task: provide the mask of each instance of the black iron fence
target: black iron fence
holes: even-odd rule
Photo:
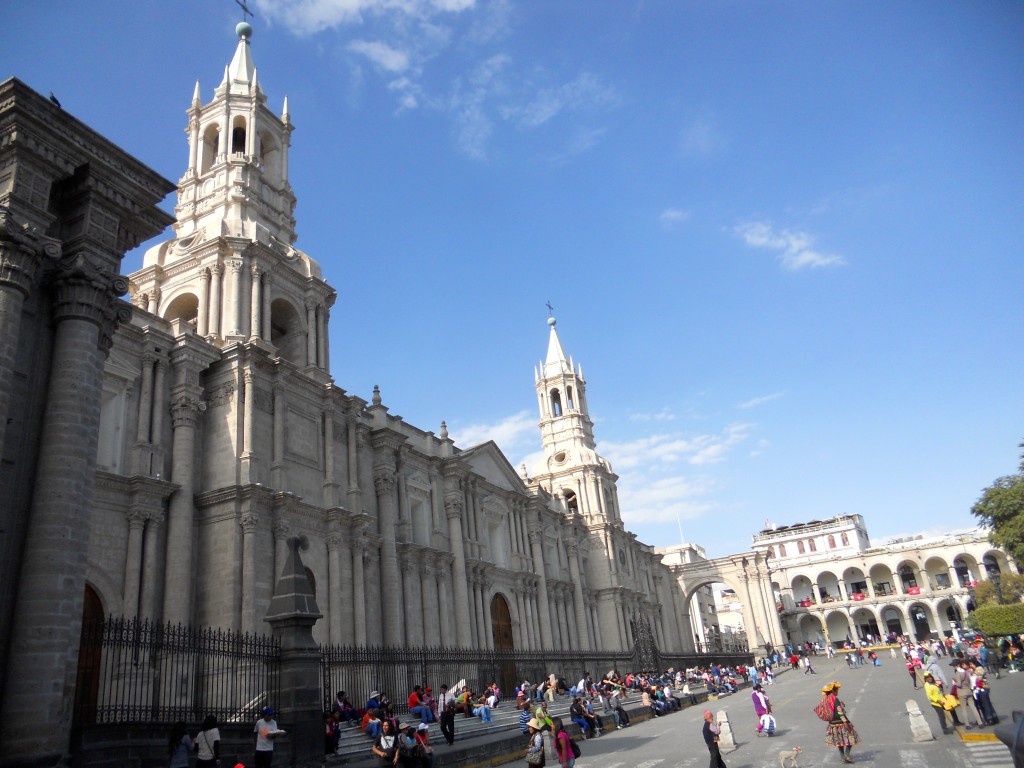
[[[262,706],[279,698],[279,667],[280,647],[276,638],[207,628],[202,629],[121,618],[108,618],[83,625],[76,692],[75,713],[77,724],[165,722],[198,722],[212,714],[222,723],[255,721]]]

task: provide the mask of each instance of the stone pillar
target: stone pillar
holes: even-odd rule
[[[285,411],[284,388],[283,382],[279,381],[273,386],[273,456],[271,466],[271,486],[282,491],[285,479],[284,460],[284,435]]]
[[[335,479],[334,433],[334,406],[328,405],[323,408],[324,438],[324,481],[323,485],[324,507],[331,508],[337,507],[340,501],[338,497],[338,485]]]
[[[352,567],[352,591],[354,600],[353,611],[354,643],[358,646],[365,646],[367,642],[367,628],[365,592],[365,582],[364,577],[366,568],[364,559],[365,541],[359,527],[354,531],[351,545]]]
[[[446,567],[438,567],[438,589],[440,624],[439,630],[440,646],[445,647],[453,647],[458,645],[458,633],[451,630],[455,622],[455,618],[452,604],[451,575],[450,570]]]
[[[262,297],[262,317],[261,315],[262,327],[261,338],[268,342],[272,342],[272,280],[270,272],[265,272],[263,276]]]
[[[317,362],[319,367],[324,370],[328,370],[328,350],[326,330],[327,326],[327,308],[323,305],[317,306]]]
[[[437,564],[428,556],[423,563],[422,599],[424,622],[424,645],[431,646],[441,646],[441,635],[440,624],[441,620],[437,579]]]
[[[161,291],[159,287],[154,287],[151,293],[150,293],[147,305],[147,311],[151,314],[156,315],[158,312],[160,296],[161,296]]]
[[[234,337],[244,337],[242,312],[243,308],[243,287],[244,263],[241,258],[233,258],[225,263],[230,271],[230,282],[228,290],[228,299],[226,303],[230,308],[227,326],[229,330],[227,335]]]
[[[471,646],[469,599],[462,522],[462,511],[463,495],[458,486],[459,476],[451,472],[445,472],[446,483],[445,506],[448,521],[450,545],[454,557],[453,568],[453,599],[456,636],[454,645],[465,648]]]
[[[422,609],[422,593],[421,584],[422,576],[416,561],[419,554],[418,549],[407,547],[405,551],[405,561],[401,570],[403,579],[405,610],[405,647],[420,647],[426,645]]]
[[[346,420],[348,471],[348,482],[347,493],[349,510],[355,514],[360,514],[362,510],[362,498],[359,483],[358,438],[358,410],[356,405],[352,404],[345,414]]]
[[[547,584],[542,547],[542,532],[539,522],[530,521],[529,526],[529,536],[533,561],[534,572],[538,577],[538,608],[540,620],[540,636],[543,649],[553,649],[550,621],[550,609],[548,603]]]
[[[162,510],[151,510],[147,515],[144,537],[140,618],[152,622],[158,619],[159,613],[160,598],[158,589],[161,572],[162,561],[157,550],[157,545],[160,539],[160,530],[165,520],[165,516]]]
[[[210,267],[211,279],[211,298],[210,302],[208,339],[213,340],[222,337],[221,311],[223,292],[223,269],[219,263],[215,263]]]
[[[250,461],[249,469],[251,474],[252,466],[251,462],[254,457],[254,448],[255,426],[254,428],[256,395],[255,388],[255,375],[253,370],[244,370],[243,375],[244,386],[243,397],[243,425],[242,458]],[[242,478],[243,482],[254,480],[250,474],[250,478]]]
[[[249,337],[252,340],[259,338],[261,326],[261,308],[260,293],[261,285],[260,283],[262,271],[258,265],[254,264],[250,267],[251,279],[250,312]]]
[[[37,254],[40,245],[4,212],[0,221],[0,451],[3,447],[6,428],[8,424],[12,383],[18,346],[23,305],[35,281],[36,273],[41,260]],[[59,254],[59,247],[54,242],[46,245],[45,256],[54,260]],[[23,424],[21,418],[15,418],[12,423]]]
[[[568,554],[570,575],[573,585],[574,606],[577,644],[581,650],[590,650],[589,634],[586,617],[586,608],[584,602],[581,580],[581,576],[578,559],[579,555],[579,545],[574,541],[568,545]]]
[[[125,565],[123,596],[123,615],[128,618],[135,618],[139,615],[143,537],[146,521],[146,513],[139,509],[133,508],[127,513],[128,531],[127,551]]]
[[[277,582],[265,620],[271,625],[273,634],[280,642],[280,701],[274,704],[279,711],[278,722],[288,733],[288,745],[291,749],[291,765],[297,768],[319,768],[323,762],[323,728],[320,677],[321,651],[312,634],[313,626],[322,616],[307,578],[299,552],[308,548],[306,537],[292,537],[288,543],[288,553],[281,577]]]
[[[54,328],[46,406],[41,429],[32,500],[22,552],[22,564],[9,638],[7,668],[25,673],[8,675],[2,697],[3,740],[6,759],[29,756],[49,761],[66,752],[67,729],[54,726],[71,722],[71,700],[65,692],[74,690],[85,587],[86,561],[95,475],[104,361],[116,323],[130,318],[130,308],[115,298],[127,290],[127,281],[93,267],[90,253],[84,249],[69,253],[55,277],[52,316]],[[17,297],[6,291],[8,308],[17,303]]]
[[[241,631],[248,633],[257,633],[256,590],[257,571],[260,566],[257,542],[257,528],[259,520],[259,515],[251,511],[242,513],[239,522],[242,534],[242,592]]]
[[[341,644],[342,624],[341,595],[348,587],[341,580],[341,535],[335,532],[328,533],[326,542],[327,550],[328,581],[329,641],[331,645]]]
[[[305,300],[306,316],[307,349],[306,366],[316,366],[317,337],[316,328],[316,306],[315,301],[311,299]]]
[[[161,445],[163,441],[163,421],[164,415],[167,410],[164,394],[165,388],[164,383],[167,364],[164,360],[157,359],[155,366],[155,374],[152,398],[153,406],[152,410],[151,437],[151,442]]]
[[[288,541],[290,534],[290,526],[287,520],[282,519],[280,510],[272,528],[274,543],[274,554],[273,571],[275,578],[279,577],[287,559],[288,549]]]
[[[211,277],[209,268],[203,268],[200,272],[200,285],[199,302],[197,320],[197,335],[204,338],[209,334],[210,320],[210,283]]]
[[[182,393],[177,396],[172,404],[172,423],[173,431],[172,454],[172,479],[180,488],[171,496],[168,520],[163,620],[175,624],[191,624],[192,565],[194,510],[194,474],[195,432],[199,410],[199,400]]]
[[[398,646],[402,644],[400,633],[401,594],[399,588],[398,564],[395,537],[396,532],[395,519],[395,503],[394,496],[395,484],[393,460],[390,466],[378,452],[381,462],[374,465],[374,480],[377,499],[379,532],[381,537],[380,594],[390,597],[381,601],[383,640],[384,645]]]
[[[151,354],[145,353],[142,360],[142,383],[138,413],[137,440],[141,443],[151,443],[150,435],[153,399],[153,372],[155,359]]]

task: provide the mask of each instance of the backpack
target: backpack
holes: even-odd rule
[[[573,758],[579,758],[581,754],[581,751],[577,741],[570,739],[570,744],[572,752]]]
[[[831,721],[833,719],[834,711],[833,707],[829,703],[827,699],[823,699],[813,710],[816,716],[820,719],[827,722]]]

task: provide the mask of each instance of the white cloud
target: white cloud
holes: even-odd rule
[[[656,413],[635,413],[630,415],[629,420],[634,421],[646,422],[653,421],[673,421],[676,417],[667,407]]]
[[[571,81],[557,86],[543,88],[536,92],[525,105],[507,109],[507,114],[514,117],[521,126],[530,129],[539,127],[547,123],[563,112],[577,111],[582,109],[601,108],[614,105],[618,102],[618,97],[611,87],[604,84],[593,74],[584,72]]]
[[[739,224],[733,230],[733,234],[741,239],[750,247],[775,251],[780,262],[787,270],[794,271],[807,267],[813,268],[845,265],[846,261],[842,256],[835,254],[826,254],[812,249],[816,238],[808,232],[784,230],[776,231],[770,223],[762,221],[752,221]]]
[[[680,148],[684,156],[708,157],[717,153],[725,147],[726,141],[713,116],[708,114],[694,116],[682,130],[680,138]]]
[[[349,50],[363,55],[381,69],[393,73],[399,73],[409,68],[410,61],[408,53],[396,49],[382,42],[376,41],[364,41],[358,40],[352,42],[347,46]]]
[[[687,437],[680,434],[655,434],[624,443],[601,443],[598,450],[610,460],[614,468],[619,471],[653,463],[672,464],[683,462],[698,466],[722,461],[730,449],[746,439],[753,425],[748,423],[736,423],[728,426],[719,434],[710,434]]]
[[[736,406],[741,409],[748,409],[753,408],[780,398],[784,396],[784,392],[776,392],[771,394],[753,398],[749,400],[740,403]]]
[[[261,17],[284,24],[290,31],[300,36],[306,36],[348,25],[359,25],[365,23],[368,17],[390,17],[426,20],[443,14],[458,14],[471,9],[475,6],[475,0],[255,0],[255,6]]]
[[[517,454],[528,447],[528,442],[536,443],[538,436],[537,417],[525,410],[492,423],[481,423],[451,428],[449,434],[459,448],[468,448],[492,440],[501,448],[506,457]]]
[[[717,506],[706,498],[714,489],[714,483],[708,478],[687,479],[679,476],[670,476],[636,483],[629,480],[619,483],[619,497],[624,519],[629,524],[645,522],[664,522],[695,518],[714,510]]]
[[[692,212],[688,210],[677,208],[668,208],[659,215],[659,220],[664,227],[669,228],[689,221],[692,216]]]

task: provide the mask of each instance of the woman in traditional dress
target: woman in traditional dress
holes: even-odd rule
[[[851,748],[861,742],[853,724],[848,717],[845,705],[838,697],[838,691],[841,686],[839,682],[833,681],[821,689],[824,697],[818,707],[829,717],[825,735],[825,742],[827,746],[836,747],[844,764],[854,762],[850,756]]]

